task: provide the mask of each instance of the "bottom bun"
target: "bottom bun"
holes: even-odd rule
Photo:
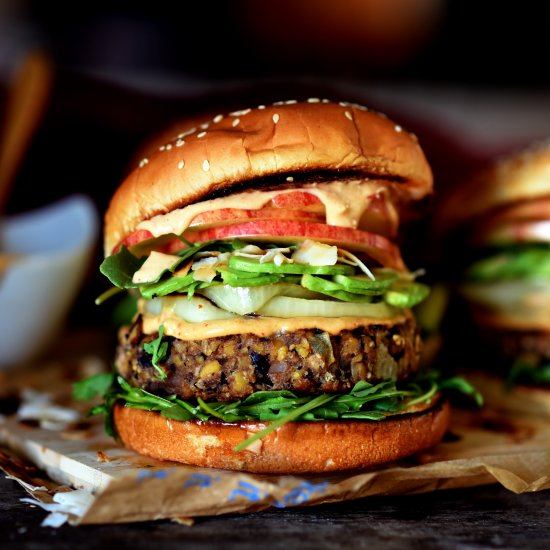
[[[485,405],[495,410],[501,410],[515,413],[550,416],[550,386],[530,386],[522,384],[516,384],[508,388],[503,378],[495,374],[480,371],[474,372],[463,373],[463,375],[483,396]]]
[[[124,446],[137,452],[157,459],[174,461],[196,466],[262,473],[291,474],[328,472],[372,467],[401,459],[436,445],[446,432],[450,418],[450,406],[446,400],[440,399],[434,405],[419,412],[396,415],[382,421],[353,421],[289,422],[242,451],[234,452],[234,447],[268,425],[260,422],[244,422],[231,424],[220,422],[178,421],[163,417],[158,413],[116,405],[114,411],[114,419],[119,438]]]

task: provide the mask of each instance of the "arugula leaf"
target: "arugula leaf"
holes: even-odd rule
[[[110,372],[106,373],[100,373],[79,381],[73,384],[72,392],[74,399],[84,401],[89,400],[97,396],[104,396],[107,391],[112,385],[114,381],[114,373]]]
[[[154,340],[143,344],[144,351],[151,355],[152,364],[158,373],[158,378],[162,380],[166,379],[167,376],[163,369],[160,367],[159,362],[165,360],[168,350],[168,341],[162,341],[164,333],[164,325],[159,326],[159,336]]]
[[[540,366],[536,366],[521,360],[519,360],[514,363],[510,369],[505,382],[506,389],[512,388],[516,384],[522,382],[543,385],[550,384],[550,364]]]
[[[550,247],[546,244],[534,244],[529,246],[505,248],[474,262],[467,270],[466,277],[470,280],[508,280],[518,278],[541,277],[550,277]]]
[[[104,403],[93,408],[89,414],[105,414],[105,429],[109,435],[113,435],[112,410],[116,402],[123,402],[127,406],[160,413],[164,417],[179,420],[197,419],[207,421],[214,418],[227,422],[254,420],[270,422],[269,426],[238,445],[236,450],[242,450],[255,441],[288,422],[348,419],[368,421],[382,421],[390,414],[400,412],[411,405],[430,401],[438,391],[454,391],[464,393],[481,406],[482,402],[480,394],[464,379],[457,377],[442,380],[436,371],[417,376],[412,382],[398,384],[393,380],[386,380],[376,384],[360,381],[347,394],[323,394],[316,396],[298,396],[290,391],[262,391],[254,393],[242,401],[230,402],[207,402],[198,398],[196,403],[179,399],[175,396],[161,397],[131,385],[120,376],[111,375],[112,385],[104,394]]]
[[[163,409],[160,414],[164,417],[180,421],[188,421],[194,419],[195,415],[184,407],[177,403],[173,403],[170,407]]]
[[[100,266],[100,272],[107,277],[114,286],[101,294],[95,301],[97,306],[122,290],[139,288],[144,298],[151,298],[155,296],[162,296],[174,292],[189,292],[191,296],[196,287],[186,286],[194,281],[192,274],[185,277],[173,277],[169,275],[154,283],[139,284],[133,283],[133,274],[141,268],[147,257],[145,256],[138,258],[126,247],[122,246],[119,252],[107,257]],[[202,250],[211,249],[230,252],[244,247],[247,243],[237,239],[228,242],[215,240],[205,241],[193,244],[182,236],[177,237],[188,246],[177,253],[180,259],[173,267],[171,271],[186,260],[191,258],[198,252]]]
[[[108,299],[117,294],[123,291],[123,289],[115,286],[114,286],[109,289],[105,291],[99,296],[95,299],[95,303],[96,305],[100,305]]]
[[[178,238],[188,245],[188,247],[181,250],[176,254],[181,257],[182,261],[192,257],[198,252],[202,250],[207,248],[217,242],[216,240],[205,241],[193,244],[189,242],[181,236]]]
[[[118,253],[109,256],[104,260],[100,266],[100,272],[108,278],[114,286],[122,289],[135,288],[139,285],[132,282],[133,274],[144,264],[146,257],[138,258],[131,253],[126,246],[122,246]]]
[[[445,391],[453,391],[469,397],[473,399],[479,408],[483,405],[484,401],[483,395],[468,381],[464,378],[457,376],[443,380],[439,385],[440,388]]]
[[[295,409],[284,416],[273,421],[266,427],[240,443],[234,447],[234,451],[238,452],[243,450],[256,441],[261,439],[281,426],[298,418],[307,412],[320,406],[326,404],[331,400],[335,399],[336,395],[325,394],[321,394],[303,405]]]

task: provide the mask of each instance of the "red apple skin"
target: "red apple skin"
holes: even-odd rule
[[[359,222],[358,227],[364,231],[371,232],[393,238],[397,237],[398,226],[399,220],[393,216],[388,205],[388,199],[385,194],[377,193],[370,197],[370,202]],[[294,192],[284,193],[276,196],[270,201],[275,207],[288,209],[291,210],[295,209],[305,211],[305,209],[321,213],[325,213],[325,208],[321,200],[316,196],[310,193],[303,191],[296,191]],[[294,219],[294,216],[286,216],[287,219]],[[304,221],[307,221],[304,216]]]
[[[119,252],[122,246],[129,248],[138,244],[144,241],[154,238],[153,234],[146,230],[138,230],[125,237],[113,250],[113,255]]]
[[[401,271],[406,270],[399,248],[385,237],[356,229],[309,222],[288,220],[258,220],[247,222],[186,231],[184,237],[191,242],[237,238],[247,238],[287,242],[299,242],[305,239],[311,239],[329,244],[336,245],[348,250],[364,252],[384,266]],[[168,247],[167,252],[174,253],[186,246],[179,240],[171,243]]]
[[[282,193],[276,196],[270,201],[273,206],[278,208],[295,209],[301,209],[305,207],[313,207],[323,205],[322,201],[315,195],[304,191],[292,191],[294,192]]]
[[[325,215],[323,211],[318,213],[305,210],[292,210],[280,208],[265,207],[265,208],[249,210],[228,208],[204,212],[194,217],[190,223],[190,227],[218,224],[227,222],[234,223],[239,220],[245,221],[251,219],[269,219],[273,218],[280,219],[287,219],[309,221],[316,223],[321,223],[325,222]]]

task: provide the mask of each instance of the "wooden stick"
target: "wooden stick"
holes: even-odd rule
[[[0,141],[0,215],[3,211],[10,191],[34,133],[42,119],[52,86],[53,76],[52,65],[49,57],[41,51],[33,52],[27,55],[20,68],[9,91],[6,104],[7,108],[4,125]]]

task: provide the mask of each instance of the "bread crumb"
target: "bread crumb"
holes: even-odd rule
[[[111,462],[111,458],[110,458],[102,451],[97,451],[96,454],[96,458],[98,462]]]

